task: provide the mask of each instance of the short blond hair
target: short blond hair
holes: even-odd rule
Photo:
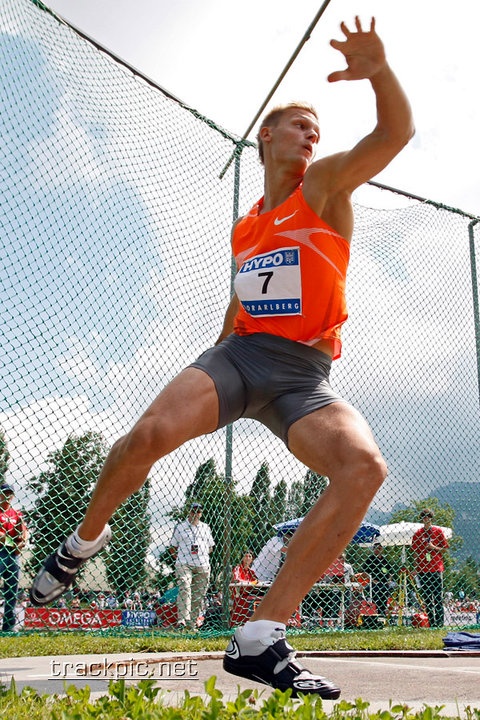
[[[256,138],[257,141],[259,157],[262,164],[264,163],[263,141],[260,136],[261,130],[265,127],[276,126],[286,111],[293,109],[305,110],[313,114],[318,122],[318,115],[316,109],[309,103],[302,101],[298,101],[276,106],[270,110],[261,122]]]

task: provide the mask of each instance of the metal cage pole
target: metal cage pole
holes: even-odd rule
[[[228,628],[230,619],[229,591],[232,569],[231,549],[232,545],[232,500],[233,478],[233,425],[229,424],[226,428],[225,451],[225,489],[223,549],[223,565],[224,571],[223,576],[222,599],[223,620],[224,626]],[[234,180],[233,216],[234,223],[238,217],[239,211],[240,177],[241,154],[246,143],[242,140],[236,146],[234,154],[235,159]],[[236,264],[232,253],[231,260],[230,297],[234,295],[234,280],[236,273]]]
[[[469,242],[470,254],[471,272],[474,324],[477,368],[477,377],[479,396],[479,403],[480,401],[480,308],[479,303],[478,280],[476,261],[474,227],[480,220],[474,219],[468,224]]]
[[[242,140],[246,140],[266,106],[276,91],[305,44],[310,38],[312,32],[328,6],[331,0],[324,0],[322,5],[311,22],[286,65],[282,71],[271,89],[265,98],[257,112],[243,135]],[[237,148],[224,167],[219,177],[222,180],[236,154]]]

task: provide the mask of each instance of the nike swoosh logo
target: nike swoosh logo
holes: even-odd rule
[[[295,216],[298,211],[297,209],[293,214],[290,215],[280,219],[281,218],[276,217],[274,221],[274,225],[278,226],[279,225]]]

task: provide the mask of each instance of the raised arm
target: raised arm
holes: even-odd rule
[[[347,65],[344,70],[333,72],[328,78],[329,82],[345,81],[368,79],[375,94],[376,101],[377,121],[375,128],[350,151],[339,153],[319,160],[310,167],[305,178],[306,181],[319,179],[327,194],[345,191],[350,192],[382,171],[408,142],[414,134],[413,119],[409,102],[397,78],[387,62],[383,44],[375,30],[375,19],[372,18],[369,31],[363,31],[359,17],[355,18],[356,31],[351,32],[343,21],[340,27],[345,36],[345,41],[332,40],[330,45],[344,55]],[[352,118],[356,110],[352,107]]]

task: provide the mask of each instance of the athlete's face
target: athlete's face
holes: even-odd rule
[[[275,148],[280,155],[290,159],[297,159],[303,163],[306,169],[313,159],[320,136],[320,132],[318,122],[315,116],[306,110],[293,108],[289,110],[285,111],[276,127],[272,129],[272,138],[275,143]]]

